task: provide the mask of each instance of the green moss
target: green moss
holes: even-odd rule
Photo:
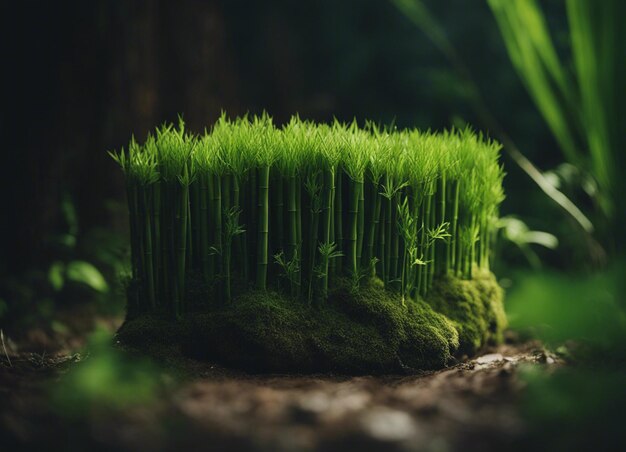
[[[272,292],[265,293],[252,291],[237,298],[231,303],[214,310],[184,317],[181,321],[181,339],[184,353],[197,358],[214,359],[231,366],[262,371],[282,371],[298,369],[308,369],[312,366],[310,354],[307,350],[308,332],[311,331],[309,308],[303,304],[289,299]]]
[[[333,307],[347,316],[350,323],[366,324],[378,332],[382,340],[391,350],[384,350],[385,357],[394,359],[395,366],[425,369],[444,367],[449,361],[459,345],[458,334],[452,322],[442,315],[436,312],[427,304],[420,300],[407,302],[403,307],[399,296],[384,290],[377,280],[371,280],[369,284],[353,294],[348,284],[339,283],[331,295],[330,302]],[[370,352],[364,350],[361,352],[371,356]],[[382,362],[382,355],[377,359]]]
[[[436,281],[428,295],[426,300],[434,310],[443,314],[453,321],[459,333],[460,348],[458,353],[472,355],[487,343],[494,343],[502,341],[502,333],[507,324],[503,304],[503,292],[491,272],[481,271],[475,268],[473,280],[464,280],[448,276],[443,276]]]
[[[143,347],[162,347],[173,343],[177,341],[180,335],[180,331],[177,325],[162,318],[152,315],[127,317],[126,321],[117,332],[116,338],[122,343],[132,345],[139,345]]]
[[[449,277],[438,279],[426,300],[408,301],[404,307],[398,295],[385,291],[375,278],[356,292],[352,292],[349,282],[341,280],[336,282],[327,302],[318,306],[311,306],[275,292],[249,291],[238,296],[231,303],[218,305],[205,298],[196,300],[196,311],[185,316],[176,322],[166,322],[153,318],[141,317],[128,320],[117,335],[123,343],[148,348],[177,344],[184,355],[220,362],[225,365],[257,372],[331,372],[357,374],[373,374],[390,373],[412,369],[434,369],[446,366],[455,355],[472,353],[489,341],[499,340],[505,323],[501,291],[491,274],[481,274],[472,281],[464,281]]]

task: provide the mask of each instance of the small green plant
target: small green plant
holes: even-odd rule
[[[334,259],[341,257],[344,254],[337,250],[337,246],[334,242],[332,243],[325,242],[319,245],[318,250],[321,257],[321,264],[318,271],[318,277],[322,279],[321,286],[322,295],[325,299],[328,295],[329,264]]]
[[[282,270],[284,275],[289,282],[290,286],[290,292],[291,296],[297,296],[299,287],[298,276],[300,271],[299,260],[296,252],[291,259],[287,260],[283,251],[281,251],[274,255],[274,259],[277,265],[279,265]]]
[[[232,292],[253,284],[257,290],[280,289],[280,281],[288,281],[290,295],[310,301],[327,299],[330,287],[341,278],[349,278],[356,290],[369,278],[379,276],[386,289],[400,293],[403,300],[427,294],[437,275],[449,274],[470,279],[474,265],[488,270],[490,248],[499,206],[503,198],[502,179],[504,174],[498,161],[500,145],[468,129],[438,133],[380,128],[369,123],[362,129],[355,123],[315,124],[295,117],[282,128],[275,127],[267,113],[257,117],[228,120],[224,114],[207,133],[199,137],[185,131],[184,123],[162,126],[141,145],[132,139],[127,150],[110,153],[126,174],[130,218],[132,266],[137,290],[132,301],[139,312],[160,309],[179,316],[190,308],[185,304],[186,283],[190,273],[198,274],[226,300],[233,298]],[[234,280],[244,282],[231,288]]]
[[[245,232],[243,228],[239,223],[239,217],[241,213],[241,209],[238,207],[231,207],[225,213],[224,247],[223,254],[224,252],[224,259],[223,266],[225,270],[226,284],[226,297],[229,302],[232,298],[231,291],[231,278],[232,244],[235,237]]]

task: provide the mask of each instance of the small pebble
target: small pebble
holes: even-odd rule
[[[401,441],[409,439],[417,434],[417,427],[415,422],[410,415],[403,411],[382,407],[377,407],[365,412],[361,418],[360,423],[364,431],[374,438],[380,441]]]
[[[481,364],[488,364],[500,361],[504,360],[503,359],[503,355],[499,353],[492,353],[494,354],[490,354],[484,355],[476,359],[476,363]]]

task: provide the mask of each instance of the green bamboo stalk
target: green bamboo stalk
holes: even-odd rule
[[[300,176],[298,176],[298,182],[296,185],[296,219],[297,241],[297,250],[298,256],[302,256],[302,242],[303,244],[302,235],[302,182]],[[302,272],[303,271],[299,270],[296,275],[297,284],[298,288],[302,287]]]
[[[391,197],[385,197],[386,210],[385,215],[385,231],[386,235],[385,240],[384,271],[385,277],[384,282],[386,287],[390,287],[390,283],[393,278],[391,270],[392,252],[392,230],[393,218],[392,214],[393,204]],[[389,175],[385,175],[385,186],[389,188],[391,181]]]
[[[225,226],[224,249],[223,253],[224,255],[225,279],[226,291],[226,298],[228,302],[232,301],[232,292],[231,288],[232,284],[232,259],[233,239],[242,234],[243,233],[243,229],[239,223],[239,216],[241,211],[237,205],[225,212]]]
[[[309,266],[308,297],[309,305],[312,301],[314,287],[313,282],[316,276],[314,271],[316,259],[318,239],[320,215],[320,212],[315,210],[311,210],[311,223],[310,232],[308,236],[309,243],[311,244],[309,252]]]
[[[445,173],[443,173],[439,181],[439,207],[438,211],[440,216],[439,221],[440,225],[446,223],[446,198],[447,182]],[[439,259],[439,264],[436,270],[440,273],[445,273],[448,265],[448,253],[447,255],[449,238],[448,237],[438,248],[439,252],[435,254]]]
[[[372,188],[373,204],[371,223],[370,221],[367,237],[366,257],[367,263],[376,256],[376,252],[374,250],[374,245],[380,221],[381,205],[381,197],[379,193],[379,185],[378,181],[372,181]]]
[[[258,212],[259,208],[258,203],[258,192],[257,173],[256,168],[252,168],[249,173],[248,189],[248,220],[246,223],[246,228],[250,231],[248,235],[247,260],[249,263],[250,271],[249,275],[252,280],[253,276],[252,272],[256,270],[256,263],[258,231]]]
[[[399,206],[403,209],[400,213],[398,227],[402,231],[404,246],[402,250],[402,260],[400,272],[400,288],[402,304],[404,307],[407,296],[408,285],[407,280],[410,276],[407,269],[408,253],[410,244],[408,242],[411,238],[409,237],[410,223],[411,218],[407,218],[407,214],[408,210],[406,204]],[[405,203],[408,201],[405,197]]]
[[[204,177],[207,190],[206,193],[208,204],[208,209],[206,217],[207,229],[205,248],[205,252],[208,259],[208,281],[213,281],[216,275],[215,253],[211,252],[212,245],[216,247],[220,246],[216,243],[216,211],[219,209],[216,206],[215,187],[214,176],[209,173]]]
[[[426,231],[427,227],[426,218],[426,207],[427,201],[425,197],[421,203],[421,213],[419,248],[421,255],[421,257],[425,259],[427,247],[426,244]],[[417,289],[417,293],[422,296],[425,294],[425,275],[426,265],[422,265],[418,267],[417,276],[417,280],[416,285]]]
[[[451,244],[451,266],[454,270],[455,274],[459,274],[460,264],[459,266],[458,248],[457,244],[459,231],[458,230],[459,206],[459,198],[461,186],[460,180],[455,180],[453,183],[453,190],[454,194],[452,219],[451,228],[451,236],[450,240]]]
[[[454,185],[454,180],[447,180],[446,197],[446,217],[449,223],[449,230],[450,236],[446,241],[446,263],[445,267],[444,274],[449,274],[452,266],[452,241],[454,232],[451,224],[453,199]]]
[[[433,282],[436,268],[435,251],[436,251],[437,241],[431,238],[431,243],[428,258],[429,262],[427,266],[428,268],[428,290],[432,287]],[[436,225],[436,218],[437,214],[435,194],[431,194],[429,197],[429,202],[431,210],[429,213],[430,221],[430,228],[432,232],[435,229]]]
[[[488,215],[483,212],[483,223],[482,227],[483,233],[483,237],[481,243],[482,258],[481,259],[481,268],[488,270],[490,265],[489,262],[489,254],[491,246],[491,239],[492,241],[491,233],[491,229],[489,223]]]
[[[179,187],[172,188],[172,197],[173,201],[172,208],[172,219],[170,227],[170,242],[168,245],[170,252],[171,265],[170,266],[172,273],[173,281],[171,285],[172,296],[170,302],[172,303],[168,307],[170,311],[170,315],[176,318],[178,315],[177,311],[180,300],[180,293],[178,270],[178,244],[179,240],[178,231],[180,220],[179,208],[180,202]],[[175,181],[171,185],[178,185]]]
[[[409,274],[411,289],[409,296],[413,296],[414,292],[416,296],[420,294],[419,281],[419,274],[423,265],[419,264],[423,257],[420,253],[420,240],[419,233],[421,217],[421,210],[423,203],[422,194],[417,192],[415,185],[412,189],[413,192],[411,202],[411,214],[414,224],[411,245],[413,249],[413,255],[409,257],[414,261],[408,262],[408,265],[410,270]]]
[[[186,270],[187,248],[187,238],[189,226],[189,185],[186,183],[181,183],[178,225],[179,223],[179,243],[177,251],[177,263],[178,299],[175,307],[177,315],[181,315],[184,311],[185,280]]]
[[[267,278],[268,257],[269,211],[269,182],[270,168],[268,164],[259,169],[258,187],[259,201],[259,214],[258,237],[257,268],[257,274],[256,285],[259,290],[266,290]]]
[[[481,210],[480,217],[477,223],[478,227],[478,239],[476,255],[476,263],[479,268],[483,269],[483,257],[484,259],[483,245],[485,241],[485,232],[486,232],[484,216],[484,211]]]
[[[380,260],[378,263],[380,270],[381,279],[383,282],[387,281],[387,275],[385,266],[386,260],[385,261],[386,243],[386,218],[385,212],[381,209],[381,220],[379,224],[378,238],[379,244],[379,248],[378,255],[380,256]],[[379,205],[382,206],[382,200],[379,200]]]
[[[169,187],[167,181],[164,180],[160,182],[162,194],[161,199],[162,213],[162,227],[161,225],[162,232],[160,245],[161,249],[161,263],[162,271],[161,275],[163,303],[162,304],[165,308],[171,311],[171,307],[174,299],[171,281],[171,273],[173,259],[172,254],[172,223],[174,216],[171,211],[172,201],[171,203],[172,191]]]
[[[398,289],[399,284],[398,282],[399,274],[398,268],[399,262],[399,242],[398,219],[399,194],[397,191],[392,198],[392,215],[391,226],[392,230],[391,237],[392,242],[391,245],[391,265],[390,263],[391,287]]]
[[[358,214],[357,235],[357,261],[361,267],[363,265],[363,261],[362,257],[364,237],[365,227],[365,196],[364,194],[365,190],[365,186],[363,181],[361,180],[359,188]]]
[[[333,200],[335,189],[335,167],[331,165],[325,170],[324,178],[323,209],[322,213],[323,217],[322,222],[322,242],[326,244],[331,244],[331,234],[333,219]],[[325,297],[328,293],[329,271],[329,260],[325,259],[322,265],[322,277],[320,282],[321,288],[321,292]]]
[[[190,193],[191,203],[190,207],[191,227],[191,233],[189,237],[190,245],[190,260],[193,268],[201,268],[201,259],[202,257],[200,241],[200,223],[201,219],[200,210],[201,212],[200,203],[200,183],[196,180],[190,187]]]
[[[232,205],[231,200],[232,178],[232,174],[226,173],[221,177],[222,191],[222,215],[230,209]]]
[[[153,256],[154,279],[155,301],[156,305],[161,304],[161,299],[162,295],[161,288],[161,281],[163,277],[162,265],[161,248],[161,186],[159,182],[156,182],[151,185],[153,194],[152,203],[153,220],[152,225],[154,233],[152,241],[154,245],[152,250]]]
[[[342,177],[343,169],[339,166],[336,171],[336,191],[334,208],[335,234],[335,242],[340,251],[345,254],[343,228],[343,199],[342,195],[343,189],[343,182]],[[333,261],[336,267],[337,274],[341,274],[342,271],[343,257],[341,256]]]
[[[363,184],[362,179],[361,181],[350,179],[350,203],[348,213],[349,230],[348,243],[349,270],[352,277],[358,279],[359,272],[358,249],[358,213],[360,194]]]
[[[456,244],[455,248],[456,248],[455,274],[460,277],[463,276],[463,272],[465,268],[464,260],[464,249],[463,244],[459,237],[457,237]],[[461,228],[459,228],[459,233],[461,232]]]
[[[231,176],[232,186],[232,206],[236,208],[236,209],[240,209],[241,208],[240,203],[240,177],[238,174],[234,174]]]
[[[144,276],[146,280],[146,292],[149,304],[152,309],[156,308],[154,278],[154,265],[152,247],[151,208],[150,210],[151,200],[149,194],[150,186],[142,186],[140,192],[141,190],[143,208],[142,208],[144,216],[143,220],[144,232]]]
[[[243,271],[243,276],[245,281],[249,281],[251,277],[249,250],[250,237],[256,232],[251,227],[250,214],[255,212],[248,212],[247,203],[251,190],[249,178],[249,171],[248,169],[244,176],[240,177],[239,181],[240,197],[238,205],[240,206],[241,210],[242,223],[244,227],[244,230],[238,240],[241,248],[238,252],[242,261]]]
[[[248,265],[246,253],[247,247],[245,239],[245,231],[242,232],[234,237],[236,249],[236,258],[244,280],[248,280]],[[233,196],[233,205],[238,212],[242,209],[241,202],[241,175],[235,173],[232,177],[233,188],[232,192]]]
[[[274,239],[273,249],[277,252],[283,249],[285,245],[284,232],[284,186],[282,177],[278,172],[274,177],[272,185],[273,211],[273,216],[271,224],[273,231],[273,241]]]
[[[296,188],[297,182],[295,173],[289,175],[288,203],[287,211],[288,217],[288,248],[287,257],[289,261],[292,261],[299,256],[298,251],[297,218],[298,214],[296,198],[297,192]],[[297,293],[294,281],[290,281],[292,297]]]
[[[473,274],[473,267],[476,260],[476,241],[473,239],[474,235],[474,231],[476,227],[476,216],[472,214],[471,227],[472,235],[472,239],[470,243],[469,263],[467,275],[468,274],[468,279],[472,279]]]
[[[333,180],[328,182],[332,185],[330,197],[330,211],[329,209],[330,220],[329,243],[334,245],[334,248],[337,253],[337,256],[329,262],[327,277],[329,286],[338,275],[337,268],[337,261],[343,254],[340,247],[337,246],[336,233],[336,207],[337,199],[336,201],[337,191],[337,174],[339,170],[339,166],[336,163],[331,166],[333,169]]]
[[[455,269],[455,273],[457,277],[462,277],[465,267],[463,259],[464,259],[464,247],[462,246],[462,242],[459,237],[456,243],[456,256]],[[459,233],[461,230],[459,227]]]
[[[186,243],[186,264],[185,271],[192,270],[193,268],[193,247],[192,224],[192,217],[193,219],[192,210],[192,198],[191,194],[192,190],[191,186],[189,186],[188,191],[189,191],[189,195],[187,211],[187,220]]]
[[[214,210],[213,215],[215,225],[214,228],[213,245],[221,254],[222,250],[222,238],[223,234],[222,215],[222,186],[220,176],[216,175],[213,179],[213,206]],[[223,266],[220,259],[214,259],[218,262],[217,271],[220,275],[223,271]]]
[[[208,283],[210,279],[209,268],[209,261],[210,257],[209,252],[209,227],[208,229],[209,215],[208,190],[207,175],[204,174],[199,177],[199,211],[197,216],[199,217],[199,250],[201,266],[204,282]]]

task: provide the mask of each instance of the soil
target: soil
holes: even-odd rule
[[[519,370],[528,365],[550,369],[562,364],[557,357],[547,354],[538,342],[521,342],[509,334],[505,345],[483,350],[479,357],[466,360],[444,370],[409,375],[352,377],[332,375],[254,375],[233,371],[209,363],[190,360],[178,361],[176,376],[165,367],[164,375],[172,380],[155,403],[135,405],[115,414],[92,407],[86,415],[72,419],[62,417],[50,406],[49,389],[83,357],[73,351],[84,341],[85,332],[70,328],[61,338],[42,331],[22,335],[20,341],[6,340],[7,353],[0,349],[0,443],[2,450],[140,450],[145,451],[210,449],[223,450],[422,450],[509,450],[519,445],[527,430],[519,409],[524,387]],[[121,323],[119,318],[96,318],[95,322],[113,330]]]

